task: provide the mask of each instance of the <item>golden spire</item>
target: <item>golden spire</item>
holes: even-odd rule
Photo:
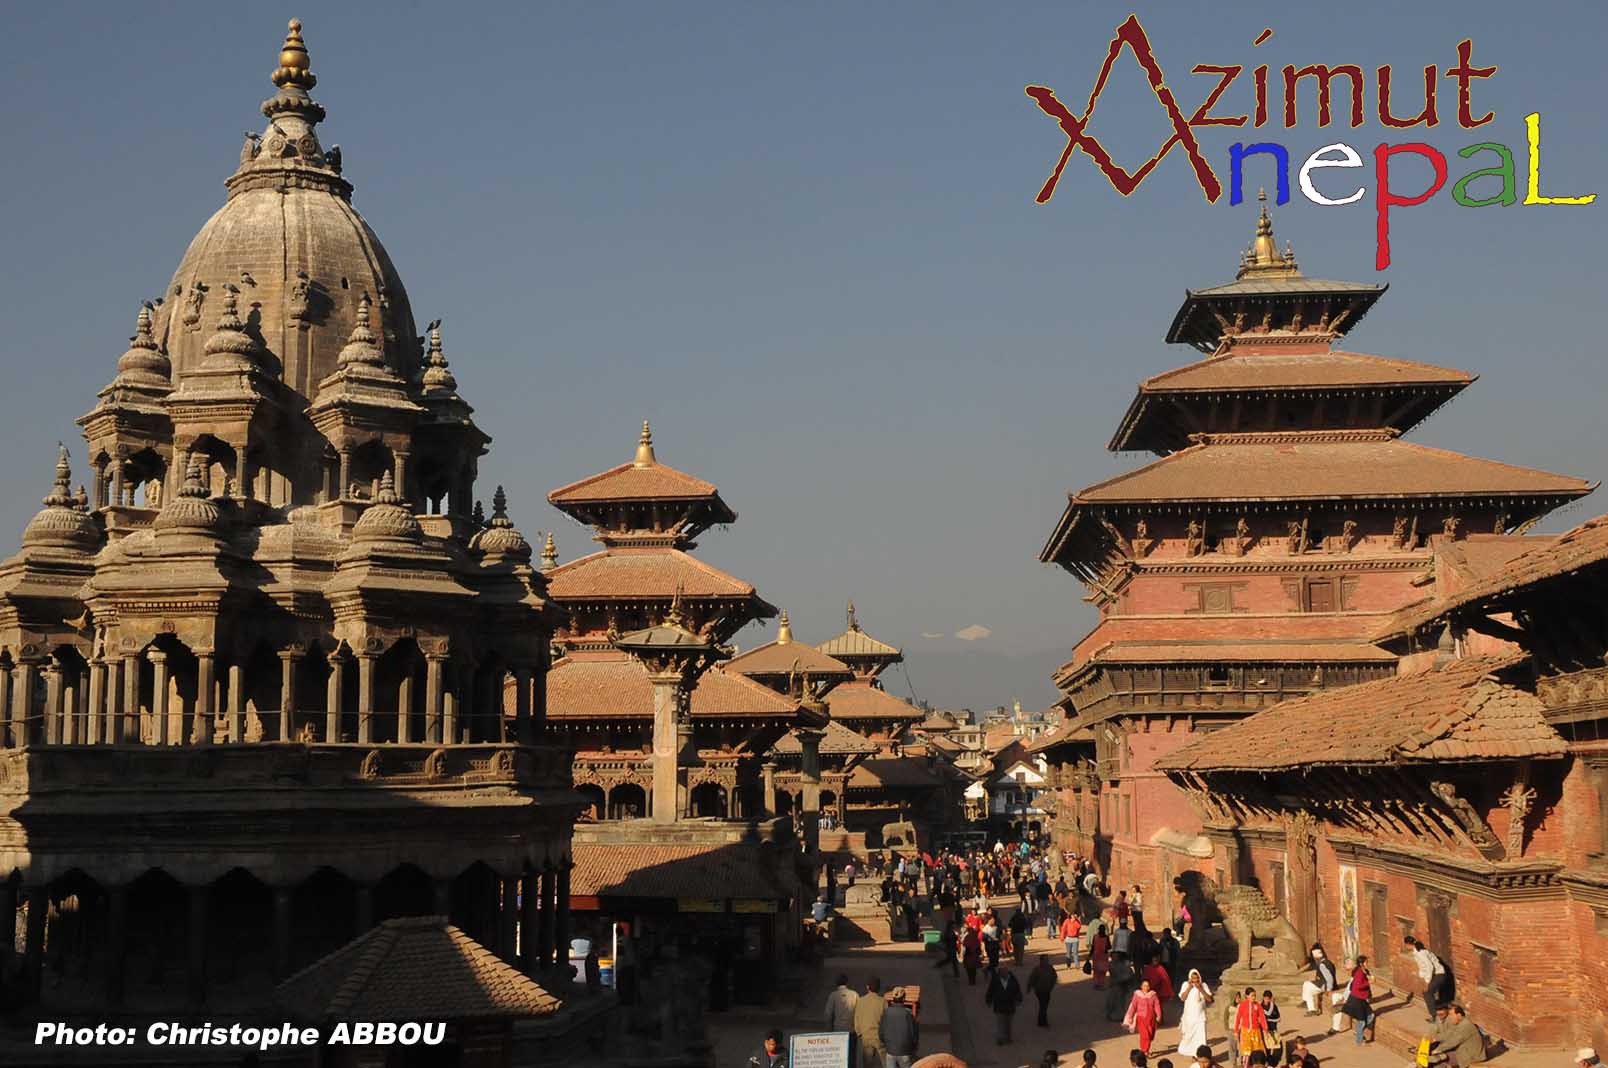
[[[541,570],[549,571],[557,567],[557,555],[555,538],[550,530],[546,536],[545,543],[541,554],[542,566]]]
[[[847,610],[847,623],[849,631],[859,631],[859,626],[857,621],[855,605],[852,599],[848,601]]]
[[[651,429],[648,420],[644,419],[643,425],[633,465],[638,468],[650,466],[656,464],[656,457],[653,449]]]
[[[1280,252],[1273,234],[1273,228],[1266,204],[1267,198],[1265,188],[1258,188],[1258,199],[1261,205],[1256,227],[1256,234],[1252,244],[1242,255],[1239,268],[1236,277],[1243,277],[1249,273],[1278,272],[1288,275],[1298,274],[1292,248],[1287,248],[1285,252]]]
[[[317,79],[310,68],[310,59],[301,35],[302,21],[292,18],[288,24],[288,31],[279,58],[279,66],[271,75],[272,83],[278,88],[293,87],[308,91],[316,85]]]
[[[788,644],[792,639],[792,635],[789,617],[787,612],[784,608],[781,613],[776,641],[777,644]]]

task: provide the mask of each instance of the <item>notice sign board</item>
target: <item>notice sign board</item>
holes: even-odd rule
[[[850,1045],[851,1035],[848,1031],[798,1034],[792,1036],[789,1045],[789,1068],[850,1068]]]

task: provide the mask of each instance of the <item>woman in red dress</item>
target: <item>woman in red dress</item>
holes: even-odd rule
[[[1160,998],[1148,978],[1141,981],[1139,989],[1133,994],[1123,1021],[1124,1028],[1137,1033],[1140,1050],[1148,1056],[1153,1039],[1160,1024],[1162,1008]]]

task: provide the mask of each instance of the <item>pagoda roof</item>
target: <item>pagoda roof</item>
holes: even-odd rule
[[[833,657],[862,659],[883,658],[893,661],[902,660],[902,650],[873,637],[856,626],[816,646],[819,651]]]
[[[616,502],[703,502],[702,525],[734,522],[737,516],[720,498],[716,486],[656,460],[649,424],[645,420],[634,460],[551,491],[548,496],[549,503],[567,511],[579,507]]]
[[[645,599],[672,599],[678,591],[686,599],[743,599],[756,597],[755,587],[678,549],[664,546],[649,547],[615,546],[564,564],[546,572],[549,596],[556,600]],[[775,614],[767,603],[763,617]]]
[[[1453,661],[1438,669],[1349,686],[1283,702],[1205,736],[1155,760],[1157,770],[1185,772],[1245,770],[1262,772],[1323,766],[1360,766],[1563,757],[1567,750],[1564,740],[1545,720],[1545,708],[1536,696],[1501,682],[1496,673],[1516,662],[1516,658],[1479,657]]]
[[[1218,642],[1189,641],[1113,642],[1097,649],[1089,659],[1101,663],[1182,663],[1186,662],[1299,663],[1334,662],[1395,662],[1396,655],[1375,645],[1364,642],[1310,642],[1233,640]]]
[[[870,683],[856,680],[839,685],[826,694],[825,699],[833,719],[898,719],[919,720],[924,717],[922,710],[890,694]]]
[[[789,640],[773,640],[736,655],[726,662],[726,670],[749,676],[766,676],[789,675],[795,672],[809,675],[814,681],[846,680],[854,677],[854,672],[846,665],[805,642]]]
[[[881,751],[879,745],[843,724],[834,720],[828,722],[819,745],[819,752],[828,755],[854,755],[875,753]],[[802,753],[802,744],[794,732],[790,731],[775,743],[771,752],[783,755],[798,755]]]
[[[547,677],[547,716],[554,720],[620,719],[653,719],[653,687],[646,667],[640,661],[618,652],[606,650],[597,652],[575,652],[553,663]],[[800,703],[747,678],[715,667],[703,673],[691,695],[691,713],[694,718],[791,718],[798,713]]]
[[[1200,436],[1200,442],[1133,471],[1071,494],[1071,505],[1168,501],[1315,501],[1342,498],[1454,498],[1514,496],[1571,499],[1590,493],[1597,483],[1402,441],[1392,431],[1293,431]]]
[[[926,766],[924,761],[900,757],[872,757],[861,762],[850,773],[846,783],[849,788],[873,789],[878,788],[929,788],[942,784],[944,777],[934,769]]]
[[[1608,560],[1608,515],[1593,518],[1563,534],[1540,543],[1529,542],[1524,551],[1510,557],[1484,577],[1443,598],[1423,600],[1396,613],[1376,637],[1380,640],[1412,632],[1454,612],[1468,610],[1501,611],[1506,597],[1529,586],[1570,576],[1585,568],[1599,566]]]
[[[1420,390],[1425,394],[1420,402],[1404,406],[1390,416],[1389,427],[1404,433],[1477,378],[1465,371],[1413,361],[1323,348],[1317,352],[1309,342],[1303,352],[1292,346],[1256,348],[1237,347],[1198,362],[1143,380],[1108,448],[1115,452],[1142,448],[1161,452],[1182,446],[1189,436],[1169,404],[1159,407],[1151,402],[1160,398],[1172,403],[1197,397],[1204,401],[1223,394],[1395,389]]]
[[[758,843],[576,843],[573,847],[572,896],[630,898],[704,898],[713,893],[723,898],[774,899],[796,896],[802,889],[782,865]]]
[[[462,1020],[542,1016],[558,1011],[561,1002],[537,983],[439,915],[391,918],[285,980],[275,991],[278,1002],[306,1018],[377,1021]]]

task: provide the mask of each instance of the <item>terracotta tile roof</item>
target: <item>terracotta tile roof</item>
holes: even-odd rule
[[[1215,436],[1136,470],[1072,494],[1070,505],[1160,501],[1326,500],[1336,498],[1448,497],[1517,495],[1574,498],[1590,493],[1596,483],[1446,451],[1396,439],[1387,432],[1298,432]]]
[[[1060,745],[1085,744],[1093,745],[1095,741],[1092,729],[1086,726],[1078,726],[1075,721],[1068,721],[1055,729],[1042,735],[1030,742],[1027,748],[1029,753],[1037,754]]]
[[[1205,642],[1114,642],[1096,650],[1090,659],[1094,661],[1147,663],[1217,661],[1240,662],[1332,662],[1395,661],[1395,654],[1368,643],[1281,642],[1239,641]]]
[[[683,597],[691,599],[744,598],[755,596],[755,587],[679,550],[666,547],[615,547],[568,562],[547,573],[550,596],[556,600],[629,599],[670,599],[680,589]]]
[[[1567,576],[1585,568],[1597,566],[1608,560],[1608,515],[1593,518],[1565,533],[1509,558],[1497,571],[1440,600],[1427,600],[1399,611],[1379,633],[1381,639],[1415,630],[1455,610],[1473,608],[1500,610],[1502,599],[1508,594],[1533,584]]]
[[[790,854],[769,855],[756,845],[732,844],[576,843],[572,847],[574,866],[571,875],[571,895],[624,898],[722,898],[775,899],[795,896],[802,891],[796,880],[781,868],[781,858]]]
[[[985,751],[992,753],[1001,752],[1013,744],[1017,736],[1014,726],[1010,724],[1003,724],[986,729],[983,738],[983,747]]]
[[[920,720],[924,715],[920,709],[886,692],[879,687],[865,682],[850,682],[839,685],[826,694],[825,699],[833,719],[847,720],[872,718]]]
[[[870,789],[886,787],[893,788],[928,788],[941,784],[944,780],[943,776],[920,759],[892,756],[871,758],[862,762],[852,770],[847,781],[847,787]]]
[[[663,464],[655,462],[640,467],[633,463],[625,463],[551,491],[548,495],[549,502],[555,504],[620,500],[665,500],[718,499],[717,486]]]
[[[280,1004],[306,1018],[377,1021],[456,1020],[547,1015],[559,1009],[560,1002],[531,979],[439,916],[392,918],[282,982],[275,992]]]
[[[819,747],[821,754],[844,755],[867,754],[879,752],[881,746],[837,721],[829,721]],[[783,755],[798,755],[802,753],[802,745],[794,732],[789,732],[776,742],[771,751]]]
[[[786,642],[770,641],[741,653],[724,663],[725,670],[745,675],[786,675],[795,670],[809,673],[813,681],[844,680],[852,678],[854,673],[848,666],[806,643],[790,640]]]
[[[620,653],[605,652],[600,654],[573,654],[554,663],[547,676],[547,714],[551,719],[634,718],[652,719],[653,696],[647,670],[640,662]],[[790,719],[799,711],[799,703],[749,679],[716,667],[703,674],[691,697],[692,717],[752,717]]]
[[[1498,681],[1493,674],[1515,662],[1514,658],[1481,657],[1454,661],[1439,669],[1354,685],[1282,702],[1159,758],[1154,766],[1163,771],[1269,770],[1321,765],[1371,765],[1434,761],[1468,761],[1564,756],[1565,742],[1545,721],[1543,704],[1533,695]]]
[[[1477,377],[1465,371],[1408,360],[1335,350],[1321,352],[1295,353],[1233,351],[1148,378],[1139,387],[1142,392],[1263,389],[1341,386],[1450,385],[1465,386]]]

